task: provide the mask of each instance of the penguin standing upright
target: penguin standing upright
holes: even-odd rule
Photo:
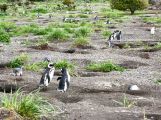
[[[57,78],[57,81],[59,81],[59,85],[57,90],[61,92],[66,92],[69,87],[70,77],[68,70],[66,68],[62,68],[61,73],[62,71],[62,76]]]
[[[49,63],[48,66],[42,75],[39,85],[39,87],[48,87],[49,84],[52,79],[53,79],[55,68],[53,63]]]

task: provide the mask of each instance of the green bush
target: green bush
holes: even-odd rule
[[[88,65],[87,65],[86,69],[91,71],[98,72],[103,72],[118,71],[122,71],[120,72],[124,71],[124,68],[114,64],[113,63],[109,61],[105,61],[105,62],[96,63],[92,63]]]
[[[11,63],[8,64],[8,68],[9,67],[13,68],[22,66],[28,61],[28,57],[27,54],[22,54],[18,56],[9,62]]]
[[[47,112],[51,111],[49,112],[53,114],[55,113],[55,110],[52,105],[45,100],[41,97],[40,96],[38,93],[39,92],[34,93],[30,93],[26,95],[22,92],[21,92],[18,90],[17,92],[13,93],[10,95],[9,95],[5,93],[2,98],[2,104],[1,106],[6,108],[10,110],[12,110],[18,113],[23,119],[29,120],[33,119],[31,120],[36,120],[40,119],[41,116],[47,116]]]
[[[8,33],[1,29],[0,30],[0,42],[6,43],[10,43],[11,42],[10,37]]]
[[[123,10],[124,11],[128,9],[129,11],[130,9],[131,14],[135,14],[133,13],[137,10],[142,10],[148,7],[148,0],[110,0],[111,7],[114,9]]]

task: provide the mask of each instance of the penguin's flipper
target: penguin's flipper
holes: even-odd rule
[[[63,77],[58,77],[57,80],[58,81]]]

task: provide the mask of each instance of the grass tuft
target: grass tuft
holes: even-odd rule
[[[5,92],[2,98],[2,104],[1,106],[10,110],[14,110],[16,112],[24,119],[29,119],[36,120],[40,119],[41,116],[46,116],[47,110],[51,112],[51,110],[54,114],[55,110],[51,105],[50,103],[49,103],[41,97],[40,96],[38,92],[34,93],[24,94],[24,92],[20,92],[20,90],[16,91],[18,92],[12,93],[10,94],[12,95],[7,95]]]
[[[28,61],[28,57],[27,54],[23,54],[25,53],[22,54],[18,56],[9,62],[11,63],[8,64],[8,68],[9,67],[13,68],[22,66]]]
[[[83,47],[88,46],[90,43],[88,39],[87,38],[79,37],[81,38],[76,38],[78,39],[74,40],[73,46],[80,48]]]
[[[98,72],[106,72],[115,71],[119,71],[123,72],[125,69],[122,67],[115,64],[110,61],[106,61],[104,62],[96,63],[92,63],[88,65],[87,65],[86,69],[91,71]]]

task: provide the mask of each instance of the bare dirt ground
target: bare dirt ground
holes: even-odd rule
[[[37,40],[41,36],[34,36],[32,35],[24,37],[24,36],[12,38],[12,43],[9,45],[3,45],[0,49],[0,63],[6,63],[10,61],[13,57],[19,55],[20,53],[27,52],[31,57],[31,62],[42,61],[46,57],[50,57],[52,61],[56,61],[61,59],[65,59],[73,61],[77,64],[79,73],[79,77],[72,77],[70,86],[69,90],[65,93],[59,93],[56,89],[58,85],[56,78],[59,76],[54,76],[54,78],[51,82],[48,89],[46,91],[42,91],[41,95],[46,98],[55,106],[61,109],[63,112],[52,118],[47,119],[62,120],[146,120],[144,119],[153,120],[161,120],[161,86],[157,85],[155,81],[161,78],[161,58],[161,51],[149,52],[141,52],[142,47],[136,48],[121,49],[117,48],[108,48],[106,44],[106,40],[101,37],[100,33],[98,32],[91,35],[91,42],[95,49],[78,49],[78,52],[72,54],[62,52],[65,50],[70,49],[71,42],[59,43],[51,43],[50,46],[54,48],[58,48],[58,50],[36,50],[32,48],[27,47],[21,44],[22,41],[27,39],[32,40]],[[136,16],[132,16],[130,20],[116,25],[117,29],[122,30],[123,34],[123,41],[148,41],[159,40],[161,36],[161,31],[160,27],[157,28],[156,35],[153,37],[151,36],[149,31],[145,30],[150,27],[151,27],[141,21],[140,17]],[[41,77],[41,73],[34,72],[24,71],[22,78],[12,76],[8,75],[12,72],[12,69],[0,67],[0,77],[1,89],[3,90],[7,81],[14,83],[16,82],[20,87],[24,86],[24,90],[28,92],[36,89],[38,84]],[[122,64],[128,68],[125,72],[112,72],[108,73],[94,72],[90,72],[83,69],[83,65],[84,66],[91,61],[102,61],[106,60],[111,60],[118,64]],[[128,99],[135,102],[135,106],[128,108],[120,105],[115,101],[121,101],[123,98],[125,94]],[[127,90],[128,85],[135,84],[139,86],[141,90],[137,92],[131,92]],[[33,22],[37,22],[42,23],[49,19],[42,16],[43,19],[34,20]],[[22,24],[22,21],[16,21],[17,24]],[[52,17],[53,21],[60,19]],[[150,16],[155,16],[155,14],[146,14]],[[148,59],[144,58],[145,54],[148,56]],[[24,25],[29,22],[23,21]],[[116,29],[111,29],[112,32]]]

